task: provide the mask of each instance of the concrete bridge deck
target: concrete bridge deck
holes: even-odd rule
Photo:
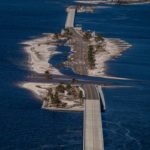
[[[68,7],[67,10],[67,14],[68,12],[65,26],[65,28],[70,28],[74,27],[74,22],[75,18],[76,8],[74,7]]]
[[[85,94],[86,99],[85,102],[84,121],[83,140],[83,150],[104,150],[103,133],[102,127],[101,110],[101,104],[99,92],[95,85],[89,84],[84,84],[83,87]],[[80,54],[79,57],[79,59],[80,61],[85,62],[84,53],[84,49],[88,48],[87,47],[83,39],[80,34],[77,33],[76,30],[73,29],[74,25],[75,16],[76,10],[76,8],[72,7],[68,7],[67,10],[68,14],[65,26],[65,28],[71,28],[70,32],[71,31],[72,32],[75,42],[76,40],[76,45],[75,44],[74,48],[76,47],[76,51]],[[80,71],[78,73],[83,75],[87,75],[87,66],[83,63],[82,65],[78,63],[78,67],[80,67]]]
[[[99,93],[98,93],[95,85],[86,85],[83,87],[85,91],[86,100],[85,101],[84,122],[83,141],[84,142],[83,149],[84,150],[104,150],[103,134],[102,125],[101,113],[100,100]]]

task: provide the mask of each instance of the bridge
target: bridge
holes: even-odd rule
[[[103,132],[102,128],[101,109],[102,105],[100,99],[102,98],[100,97],[104,98],[103,96],[104,95],[100,96],[99,90],[96,85],[92,84],[85,84],[84,83],[83,88],[85,92],[85,96],[86,100],[85,101],[84,120],[83,139],[83,150],[104,150]],[[80,34],[73,28],[70,28],[70,31],[74,40],[74,44],[75,43],[73,47],[74,51],[76,51],[76,62],[79,62],[76,64],[71,64],[71,66],[74,70],[77,73],[81,75],[88,75],[87,64],[84,56],[87,54],[88,47],[88,43],[84,41],[84,40]]]
[[[100,104],[101,106],[99,94],[97,88],[96,90],[96,86],[91,84],[92,85],[87,85],[83,86],[85,93],[86,98],[85,102],[84,119],[84,123],[83,140],[83,150],[104,150],[103,134],[102,125],[101,113],[101,109]]]
[[[65,28],[70,28],[74,27],[74,23],[75,17],[76,7],[72,6],[71,6],[67,8],[67,14],[68,12],[65,26]]]

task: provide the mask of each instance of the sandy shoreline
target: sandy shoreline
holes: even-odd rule
[[[123,0],[119,3],[118,1],[111,2],[111,1],[97,0],[88,0],[90,1],[82,0],[77,0],[74,2],[81,4],[88,4],[97,5],[103,3],[103,4],[114,5],[118,4],[125,5],[136,5],[145,4],[149,4],[150,2],[150,1],[148,1],[142,0],[144,1],[140,0]]]
[[[57,49],[57,41],[53,39],[54,35],[55,34],[48,34],[41,37],[37,38],[27,41],[21,43],[26,46],[23,47],[28,56],[28,68],[32,71],[40,74],[44,74],[46,72],[44,71],[49,71],[50,75],[51,73],[54,74],[61,75],[61,73],[48,62],[50,58],[54,55],[60,53],[56,51]],[[56,84],[50,83],[42,83],[22,82],[24,83],[20,83],[17,85],[32,92],[35,97],[41,100],[42,104],[43,103],[41,108],[43,109],[55,111],[83,111],[83,106],[75,106],[77,105],[75,101],[73,100],[71,101],[63,100],[67,105],[67,106],[63,108],[49,107],[45,107],[45,103],[44,98],[46,96],[47,92],[47,88],[52,88],[56,87]],[[38,88],[41,87],[43,88]]]
[[[44,98],[45,96],[48,92],[48,90],[46,89],[50,88],[54,88],[59,84],[47,83],[38,83],[26,82],[24,83],[23,83],[19,85],[20,87],[28,90],[33,92],[34,96],[36,97],[43,103],[41,108],[43,109],[57,111],[75,111],[79,112],[84,110],[84,106],[83,105],[79,106],[77,105],[75,100],[66,100],[65,98],[61,99],[63,103],[64,101],[67,105],[67,106],[63,108],[49,107],[44,106],[46,105],[46,101],[44,101]]]
[[[41,74],[46,73],[44,72],[48,70],[48,71],[53,74],[57,74],[61,75],[61,73],[56,68],[52,67],[52,65],[48,63],[49,59],[54,55],[58,53],[56,50],[57,49],[57,45],[52,43],[56,42],[53,39],[54,34],[48,34],[48,35],[21,43],[25,45],[24,49],[28,56],[29,57],[28,62],[28,66],[31,71]],[[116,57],[120,56],[122,52],[131,46],[126,42],[122,40],[118,39],[109,38],[105,38],[104,40],[105,50],[100,52],[95,55],[96,62],[95,69],[91,70],[88,70],[88,71],[89,76],[106,77],[107,79],[106,73],[105,75],[106,68],[107,70],[106,62]],[[35,85],[31,83],[29,84],[23,84],[22,87],[30,90],[38,95],[40,94],[38,92],[37,94],[37,89],[33,88],[29,88]],[[109,78],[114,78],[112,77],[107,77]],[[73,48],[70,45],[71,49]]]
[[[49,63],[49,59],[53,57],[53,55],[61,53],[57,51],[58,44],[59,45],[61,40],[63,41],[65,38],[65,42],[68,37],[61,34],[47,33],[49,34],[43,34],[43,36],[38,38],[34,38],[34,39],[23,42],[22,43],[24,46],[24,51],[27,53],[28,57],[28,66],[30,70],[39,74],[43,74],[46,72],[50,72],[48,73],[53,74],[62,75],[59,71],[59,70],[55,68],[50,64]],[[95,58],[95,68],[91,70],[89,68],[88,71],[88,75],[91,76],[103,77],[110,78],[105,75],[106,68],[107,70],[106,62],[111,59],[120,56],[122,52],[131,46],[129,44],[122,40],[118,39],[104,38],[102,45],[105,47],[96,53]],[[25,82],[27,83],[22,83],[18,85],[30,91],[43,102],[42,108],[45,109],[59,111],[83,111],[83,106],[80,106],[78,102],[76,100],[72,99],[70,101],[66,100],[65,101],[65,97],[62,97],[62,101],[67,104],[65,107],[61,108],[54,107],[50,105],[49,104],[48,102],[44,101],[45,96],[46,96],[48,91],[47,88],[53,88],[57,85],[56,84],[48,83],[39,83]],[[69,45],[71,51],[74,51],[72,45]],[[65,43],[69,42],[69,40]],[[70,57],[69,55],[68,58]]]
[[[52,43],[56,42],[52,39],[54,34],[47,34],[49,35],[45,36],[34,39],[27,41],[21,43],[26,46],[24,48],[24,49],[28,56],[28,66],[30,70],[40,74],[46,73],[44,72],[48,70],[50,73],[57,74],[61,74],[58,70],[48,63],[49,60],[53,55],[59,53],[55,50],[57,49],[57,45]]]
[[[102,51],[101,51],[97,53],[96,52],[95,58],[96,62],[95,60],[95,68],[91,70],[88,70],[88,74],[91,76],[102,77],[106,77],[106,76],[105,72],[107,68],[106,63],[108,61],[114,58],[121,56],[123,51],[127,50],[127,49],[132,46],[128,43],[120,39],[110,38],[104,38],[104,49],[106,50]]]
[[[55,68],[50,64],[48,62],[50,58],[54,55],[58,53],[56,50],[57,50],[57,46],[58,44],[54,38],[54,34],[48,34],[41,37],[26,41],[21,44],[25,45],[24,49],[28,56],[29,57],[28,62],[29,69],[34,72],[41,74],[44,74],[46,70],[47,71],[52,74],[57,74],[61,75],[61,73]],[[107,70],[106,63],[107,61],[113,58],[120,56],[122,52],[131,46],[132,45],[130,45],[124,41],[119,39],[105,38],[104,39],[104,44],[103,42],[104,48],[105,46],[104,51],[99,51],[101,52],[96,53],[95,57],[96,61],[95,69],[91,70],[88,70],[88,74],[91,76],[103,77],[110,78],[105,75],[106,68]],[[47,92],[46,88],[48,87],[52,87],[57,86],[54,84],[36,83],[29,82],[25,83],[23,83],[18,85],[30,91],[38,98],[43,102],[42,109],[44,109],[56,111],[83,111],[83,106],[80,106],[73,101],[75,100],[67,101],[63,100],[63,102],[67,103],[67,106],[63,108],[49,107],[45,107],[46,103],[43,99]],[[70,47],[73,51],[72,47],[70,44]],[[40,85],[43,88],[39,88]]]

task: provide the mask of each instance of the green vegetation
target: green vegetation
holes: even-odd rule
[[[69,30],[70,29],[66,28],[64,30],[66,34],[69,34]]]
[[[56,91],[53,97],[52,102],[52,103],[57,104],[59,104],[61,102],[58,95],[58,92]]]
[[[59,33],[55,33],[54,36],[55,39],[58,39],[60,35]]]
[[[100,41],[104,41],[103,37],[99,34],[97,34],[95,38],[95,39],[97,42]]]
[[[88,60],[90,69],[93,69],[95,66],[95,54],[93,46],[90,45],[89,47],[88,54]]]
[[[85,32],[84,37],[84,39],[89,40],[92,36],[90,32],[88,31],[89,32]]]
[[[47,95],[42,99],[46,102],[45,105],[47,107],[56,107],[61,108],[66,107],[67,103],[63,102],[63,96],[68,96],[69,99],[70,97],[70,100],[75,101],[73,100],[78,100],[78,104],[82,105],[83,103],[83,98],[84,100],[83,93],[79,88],[78,86],[72,86],[70,83],[66,84],[61,83],[55,87],[51,88],[46,88],[48,92],[47,91]]]
[[[48,90],[47,96],[45,98],[44,96],[44,101],[51,102],[51,104],[56,104],[57,105],[61,104],[61,102],[59,98],[58,92],[56,90],[54,94],[53,92],[53,89],[51,88],[46,89]]]
[[[69,84],[66,84],[66,86],[61,83],[56,87],[56,91],[62,93],[64,93],[66,89],[68,91],[72,88],[71,84],[67,83]]]
[[[61,83],[56,87],[56,91],[59,92],[64,93],[65,89],[66,89],[64,85]]]
[[[70,90],[72,88],[71,84],[68,83],[66,86],[66,90]]]
[[[69,29],[70,28],[65,28],[64,31],[65,31],[64,36],[69,37],[69,39],[72,35],[72,34]]]
[[[83,93],[80,89],[79,94],[80,102],[82,105],[83,101]]]
[[[56,90],[54,94],[52,88],[49,88],[48,91],[47,98],[44,98],[44,100],[49,101],[51,101],[52,104],[60,104],[61,102],[59,98],[58,92]]]

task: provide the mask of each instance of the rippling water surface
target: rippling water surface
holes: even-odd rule
[[[60,150],[64,149],[67,150],[71,150],[82,149],[82,129],[83,123],[82,119],[83,117],[82,113],[53,112],[41,110],[41,105],[40,101],[33,97],[30,92],[26,91],[15,86],[15,84],[23,80],[29,74],[27,67],[26,68],[27,57],[23,51],[22,45],[19,43],[27,39],[29,39],[35,36],[38,36],[45,32],[60,32],[64,25],[66,16],[65,9],[69,2],[62,0],[58,1],[50,0],[1,0],[0,3],[0,70],[0,107],[0,150]]]
[[[0,116],[0,149],[5,150],[31,150],[63,150],[78,150],[82,149],[82,145],[83,113],[52,112],[43,110],[41,110],[41,102],[34,97],[29,92],[19,88],[15,85],[17,82],[22,81],[29,73],[26,63],[27,63],[27,57],[23,51],[22,45],[18,43],[23,41],[40,35],[45,32],[59,32],[64,26],[66,15],[64,9],[71,2],[66,0],[32,0],[28,1],[20,0],[1,0],[0,3],[0,59]],[[149,110],[150,106],[150,81],[149,83],[150,75],[150,27],[149,29],[150,23],[149,17],[150,11],[150,5],[133,5],[129,6],[110,6],[110,8],[100,9],[93,14],[83,14],[77,15],[76,24],[82,24],[83,28],[88,29],[95,30],[107,37],[115,37],[124,39],[133,45],[133,47],[129,49],[120,57],[107,62],[107,74],[112,76],[123,77],[137,80],[131,87],[121,88],[117,87],[113,88],[105,88],[104,93],[106,98],[107,110],[103,115],[103,121],[105,145],[105,150],[149,150],[149,142],[150,136],[149,132],[150,128]],[[56,62],[53,59],[49,61]]]
[[[131,84],[131,87],[122,88],[118,87],[112,88],[105,88],[104,91],[106,102],[107,109],[105,113],[103,113],[103,125],[104,129],[105,149],[108,150],[150,150],[149,138],[150,139],[150,99],[150,35],[150,22],[149,18],[150,12],[150,4],[146,5],[141,5],[119,6],[111,6],[108,8],[103,9],[99,9],[96,13],[90,15],[88,14],[78,15],[77,20],[77,24],[82,24],[84,28],[96,31],[107,37],[113,37],[120,38],[128,42],[133,45],[131,48],[124,52],[122,56],[114,59],[107,62],[107,68],[106,73],[112,76],[123,77],[131,79],[136,80],[135,85]],[[130,86],[130,81],[127,81],[129,86]]]

